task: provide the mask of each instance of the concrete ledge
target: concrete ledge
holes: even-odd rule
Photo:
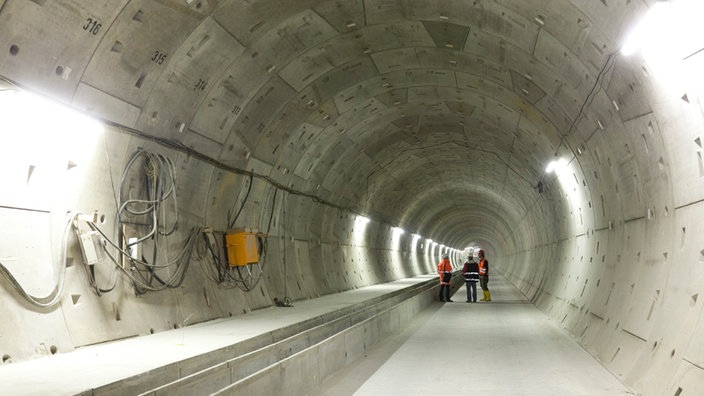
[[[416,314],[433,302],[434,287],[414,295],[407,300],[395,305],[341,331],[293,355],[231,384],[214,394],[219,395],[260,394],[281,394],[298,395],[305,394],[319,385],[331,374],[364,355],[367,350],[374,347],[380,340],[399,329]]]

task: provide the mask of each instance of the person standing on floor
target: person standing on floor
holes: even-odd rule
[[[467,260],[463,266],[462,272],[464,276],[467,292],[467,298],[466,302],[477,302],[477,282],[479,282],[479,269],[478,264],[473,257],[473,253],[469,253]]]
[[[452,267],[450,263],[449,257],[450,256],[446,253],[442,255],[442,259],[438,265],[438,272],[440,279],[439,300],[442,301],[453,302],[450,298],[450,283],[452,272]],[[444,292],[445,299],[443,299],[443,294]]]
[[[486,259],[484,250],[479,250],[478,253],[479,260],[480,260],[478,264],[480,285],[483,290],[484,298],[479,301],[491,301],[491,297],[490,292],[488,287],[489,273],[489,263]]]

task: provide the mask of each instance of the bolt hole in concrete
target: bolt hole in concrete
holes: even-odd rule
[[[150,330],[150,334],[154,334],[154,332],[155,332],[153,328],[150,328],[149,332]]]
[[[57,66],[56,70],[55,71],[56,75],[60,76],[63,75],[64,70],[63,66]]]
[[[11,356],[7,354],[4,354],[2,358],[3,363],[6,363],[11,361]]]
[[[17,55],[19,51],[19,47],[16,45],[11,45],[10,50],[10,54],[14,56],[15,55]]]
[[[58,350],[56,346],[55,345],[51,345],[50,348],[50,352],[52,355],[56,354]]]

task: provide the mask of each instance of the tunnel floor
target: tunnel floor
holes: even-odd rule
[[[383,340],[363,358],[339,372],[308,396],[357,395],[530,395],[585,395],[633,395],[630,390],[533,305],[515,288],[498,275],[492,275],[489,286],[492,291],[492,303],[466,303],[466,289],[463,285],[452,297],[453,303],[436,302],[411,321],[405,330]],[[478,299],[483,294],[478,287]]]
[[[309,395],[445,395],[449,394],[510,395],[632,395],[623,384],[501,277],[495,274],[490,282],[493,302],[487,303],[465,304],[466,290],[463,285],[453,296],[454,303],[433,302],[408,322],[403,331],[398,331],[369,348],[364,356],[332,374],[329,379],[312,391]],[[285,326],[291,326],[352,305],[375,299],[385,299],[393,292],[437,278],[431,274],[298,302],[291,308],[268,308],[235,317],[120,341],[87,347],[42,358],[0,366],[0,394],[27,395],[60,394],[139,394],[130,390],[131,385],[143,388],[141,373],[178,368],[191,357],[202,356],[207,359],[210,352]]]

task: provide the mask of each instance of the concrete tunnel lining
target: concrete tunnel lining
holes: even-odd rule
[[[0,297],[14,320],[0,325],[8,340],[0,348],[12,360],[25,360],[86,345],[167,330],[188,323],[201,322],[267,307],[286,294],[295,301],[433,272],[439,250],[427,248],[424,237],[458,250],[476,242],[485,247],[493,266],[623,382],[644,394],[664,394],[700,387],[704,382],[700,316],[702,241],[698,219],[702,212],[702,82],[694,75],[683,85],[667,84],[645,53],[627,57],[617,52],[629,29],[656,3],[644,0],[626,2],[446,1],[272,1],[97,1],[76,6],[73,1],[0,1],[0,69],[4,88],[21,87],[81,110],[107,123],[91,157],[66,170],[46,169],[21,159],[5,164],[0,219],[18,228],[4,235],[0,248],[24,258],[31,249],[56,253],[67,210],[97,211],[107,215],[105,230],[115,229],[114,187],[127,160],[139,147],[171,158],[177,170],[180,227],[169,246],[179,245],[195,225],[226,229],[234,210],[243,209],[236,226],[271,229],[266,276],[252,293],[219,287],[192,267],[181,288],[135,296],[126,280],[107,298],[94,296],[77,263],[66,268],[67,288],[60,307],[36,311],[21,300],[3,278]],[[42,291],[52,279],[44,262],[28,259],[24,281]],[[570,162],[563,174],[544,175],[545,165],[557,155]],[[694,69],[704,61],[700,51],[677,63]],[[369,216],[362,238],[355,237],[357,215]],[[27,152],[5,134],[2,146]],[[68,257],[79,264],[82,252],[72,244]],[[109,283],[111,269],[101,268],[97,280]],[[394,247],[392,227],[406,229]]]

